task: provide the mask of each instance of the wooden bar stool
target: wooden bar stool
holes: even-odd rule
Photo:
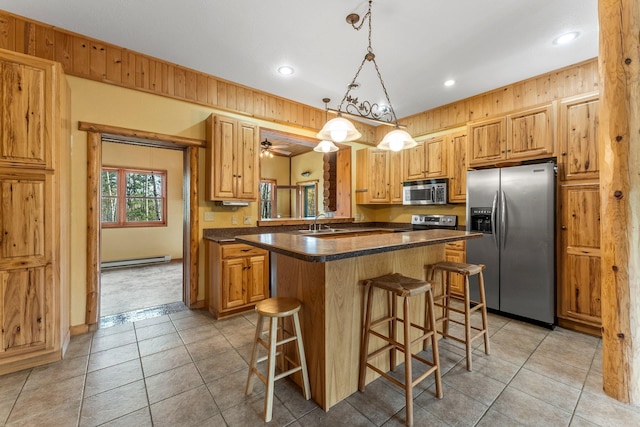
[[[433,284],[436,272],[441,272],[442,294],[435,297],[434,306],[442,309],[443,315],[436,319],[436,323],[443,322],[441,335],[459,342],[465,344],[466,356],[466,366],[468,371],[472,371],[471,343],[476,339],[482,336],[484,340],[484,349],[486,354],[490,355],[486,302],[484,286],[483,271],[486,265],[480,264],[471,264],[451,262],[441,262],[434,264],[426,265],[426,276]],[[463,296],[459,297],[451,293],[451,282],[450,274],[460,274],[464,276]],[[469,276],[478,274],[479,302],[470,300],[469,283]],[[465,327],[464,339],[449,334],[449,321]],[[471,326],[471,313],[481,309],[482,328]],[[450,311],[464,315],[464,321],[461,322],[450,317]],[[463,302],[463,308],[459,309],[452,306],[452,301],[457,301]],[[471,330],[478,331],[475,335],[471,337]]]
[[[359,390],[364,392],[365,386],[366,367],[368,367],[405,390],[406,406],[406,425],[413,426],[413,387],[431,374],[435,374],[436,394],[438,398],[442,398],[441,376],[437,338],[435,330],[436,325],[433,296],[430,283],[420,280],[404,276],[398,273],[393,273],[364,281],[365,287],[366,306],[360,359]],[[369,362],[378,356],[386,352],[390,352],[390,371],[396,371],[396,350],[402,351],[404,355],[404,383],[398,380]],[[419,325],[411,322],[410,315],[410,297],[426,293],[426,300],[428,316],[424,320],[424,325]],[[373,292],[375,288],[381,289],[387,292],[387,308],[389,314],[372,322]],[[422,341],[426,343],[427,339],[431,341],[433,363],[411,352],[411,346]],[[414,358],[431,367],[413,381],[412,362]],[[369,338],[371,334],[389,343],[369,354]],[[403,322],[403,342],[399,342],[396,337],[397,321]],[[403,318],[397,317],[397,297],[401,297],[403,301]],[[385,323],[388,327],[388,336],[373,329]],[[411,341],[411,327],[422,331],[421,335]]]
[[[254,378],[258,377],[266,386],[264,410],[265,423],[271,421],[275,381],[290,375],[301,370],[303,383],[303,391],[305,399],[309,400],[311,396],[309,381],[298,313],[302,304],[295,298],[270,298],[256,303],[255,310],[259,313],[245,393],[250,394],[253,390]],[[298,357],[297,362],[289,358],[282,349],[277,353],[277,347],[296,340],[296,346]],[[294,330],[289,337],[284,338],[285,332],[284,325],[278,326],[278,319],[283,324],[284,317],[292,317]],[[283,362],[285,360],[294,367],[276,375],[276,355],[280,355]],[[262,339],[264,317],[269,318],[269,328],[267,341]],[[257,364],[267,360],[267,369],[266,378],[257,368]],[[258,344],[262,345],[269,353],[265,356],[258,358]],[[279,331],[282,339],[278,340]],[[280,368],[284,369],[284,364]]]

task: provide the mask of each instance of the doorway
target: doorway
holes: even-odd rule
[[[183,246],[183,304],[190,308],[198,308],[198,286],[199,278],[197,262],[199,254],[199,210],[189,208],[198,205],[199,148],[206,148],[206,141],[190,138],[84,122],[79,122],[78,129],[87,132],[87,257],[86,303],[85,326],[88,331],[97,329],[100,316],[100,244],[101,236],[100,217],[101,209],[100,190],[102,143],[102,137],[122,141],[126,139],[127,143],[182,150],[183,154],[184,187]]]
[[[113,139],[102,136],[102,158],[100,194],[101,220],[100,258],[101,264],[100,327],[125,321],[145,318],[166,313],[166,306],[186,308],[183,299],[183,238],[184,192],[183,177],[184,150],[151,146],[122,139]]]

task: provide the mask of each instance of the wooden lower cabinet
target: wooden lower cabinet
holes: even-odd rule
[[[249,310],[258,302],[269,297],[269,255],[268,251],[243,244],[234,243],[226,244],[219,244],[212,241],[206,241],[205,247],[206,267],[206,298],[209,310],[217,319]]]
[[[445,246],[445,258],[447,262],[455,262],[462,263],[466,262],[466,245],[465,241],[457,241],[459,242],[447,243]],[[459,274],[449,274],[449,279],[451,282],[451,293],[462,296],[464,288],[464,277]]]
[[[558,304],[559,325],[599,335],[601,324],[600,233],[600,199],[599,184],[595,182],[580,184],[561,184],[559,215],[559,233]]]

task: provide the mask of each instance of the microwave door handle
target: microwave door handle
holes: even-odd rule
[[[495,246],[499,248],[498,241],[498,237],[496,231],[496,227],[497,205],[498,193],[496,190],[492,203],[491,224],[491,230],[493,237]]]

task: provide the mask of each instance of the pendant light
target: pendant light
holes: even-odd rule
[[[394,111],[375,58],[371,44],[372,24],[372,0],[369,0],[368,10],[361,20],[359,15],[354,13],[348,15],[345,20],[358,32],[367,20],[368,24],[368,44],[367,51],[339,106],[337,110],[331,110],[336,112],[337,117],[327,121],[317,136],[320,140],[330,140],[338,143],[358,140],[362,135],[351,122],[342,116],[347,115],[368,120],[380,124],[390,125],[395,128],[386,135],[378,145],[380,149],[397,151],[414,147],[418,145],[408,132],[401,129]],[[372,62],[386,98],[386,105],[364,101],[350,95],[351,91],[359,86],[356,80],[366,62]]]
[[[328,121],[323,128],[323,129],[317,136],[322,139],[313,150],[313,151],[326,153],[339,151],[339,148],[332,141],[342,142],[349,136],[349,128],[344,132],[340,130],[340,125],[337,125],[334,130],[334,125]],[[323,102],[325,103],[325,121],[327,118],[327,105],[330,100],[329,98],[323,98]],[[353,139],[358,139],[361,135],[352,124],[344,119],[348,123],[358,135],[358,136]],[[324,133],[322,132],[326,132],[326,138]]]

